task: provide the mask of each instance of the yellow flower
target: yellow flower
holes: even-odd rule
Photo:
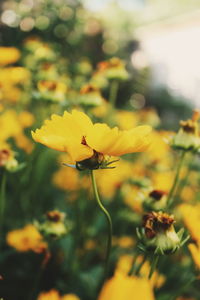
[[[74,191],[78,190],[79,186],[79,178],[78,174],[75,169],[63,167],[55,173],[54,172],[53,179],[53,183],[58,187],[61,189],[65,190]]]
[[[60,296],[59,292],[57,290],[53,289],[47,292],[44,292],[40,293],[37,299],[38,300],[79,300],[81,299],[74,294],[67,294],[63,296]]]
[[[122,255],[119,259],[118,263],[117,264],[117,268],[115,272],[119,272],[125,275],[129,275],[128,274],[131,269],[133,262],[134,258],[130,255]],[[157,270],[155,270],[150,280],[149,281],[152,288],[156,287],[157,288],[161,287],[164,283],[165,281],[165,277],[161,274],[158,273]],[[150,271],[150,263],[147,261],[145,261],[141,268],[140,273],[142,277],[147,278]],[[143,257],[142,256],[138,256],[135,263],[137,265],[139,265],[143,259]]]
[[[192,238],[196,241],[200,243],[200,204],[194,205],[185,204],[181,204],[179,207],[179,210],[183,218],[184,223],[189,231],[190,234]]]
[[[44,125],[39,129],[32,133],[33,139],[36,141],[56,150],[68,153],[73,161],[78,162],[91,158],[97,159],[100,163],[104,160],[104,155],[115,156],[119,156],[128,153],[145,151],[148,147],[150,143],[149,134],[151,130],[151,126],[141,126],[125,131],[121,131],[116,127],[111,129],[106,124],[96,123],[94,125],[88,116],[82,112],[73,109],[72,114],[65,111],[63,116],[56,115],[52,115],[51,120],[46,120]]]
[[[35,226],[31,225],[26,225],[24,228],[15,230],[12,231],[7,234],[6,240],[8,244],[9,245],[13,247],[18,251],[23,252],[27,251],[32,250],[36,252],[40,252],[45,249],[46,249],[47,245],[43,242],[41,234],[38,231]]]
[[[98,300],[126,300],[124,299],[131,300],[137,299],[148,300],[153,300],[155,299],[153,293],[153,291],[150,285],[150,282],[145,278],[140,278],[132,276],[128,276],[123,274],[120,272],[116,272],[114,276],[109,280],[105,283],[100,293]]]
[[[120,110],[116,112],[116,119],[118,124],[121,129],[126,130],[127,130],[132,127],[137,125],[138,121],[138,117],[136,113],[132,111],[131,111]]]
[[[0,141],[0,167],[4,167],[8,170],[15,169],[13,168],[17,167],[18,163],[14,156],[14,152],[10,149],[10,147],[7,143],[3,142]]]
[[[8,64],[15,63],[20,57],[20,53],[18,49],[13,47],[0,47],[0,66],[6,65]]]
[[[62,297],[61,296],[61,300],[80,300],[80,298],[74,294],[69,294],[65,295]]]
[[[188,246],[188,248],[191,254],[195,264],[198,268],[199,270],[200,268],[200,245],[197,246],[197,245],[190,243]]]
[[[44,292],[40,293],[37,299],[38,300],[59,300],[61,299],[59,294],[57,290],[53,289],[47,292]]]

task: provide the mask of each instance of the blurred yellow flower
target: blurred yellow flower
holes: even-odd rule
[[[67,294],[63,296],[60,296],[59,292],[57,290],[53,289],[47,292],[44,292],[40,293],[37,299],[38,300],[80,300],[80,298],[74,294]]]
[[[114,195],[119,189],[124,182],[130,178],[133,174],[133,167],[130,163],[123,160],[118,161],[118,168],[114,169],[105,170],[101,170],[96,174],[97,184],[99,188],[101,195],[107,198],[112,198]]]
[[[195,264],[198,268],[199,270],[200,268],[200,244],[196,245],[191,243],[188,246],[188,248],[192,256],[193,260]]]
[[[117,262],[117,267],[115,272],[120,272],[124,274],[124,275],[128,275],[129,272],[132,266],[133,261],[133,257],[130,255],[122,255],[119,259],[118,264]],[[159,288],[164,284],[165,280],[165,277],[161,274],[160,274],[155,270],[150,280],[149,281],[152,288],[157,287],[155,288]],[[147,261],[146,260],[142,267],[140,271],[141,276],[147,278],[150,271],[150,263]],[[140,264],[142,262],[143,258],[142,256],[138,256],[135,262],[136,265]]]
[[[44,125],[39,129],[32,133],[33,139],[36,141],[56,150],[66,152],[70,155],[72,161],[78,162],[98,155],[98,160],[103,158],[97,154],[113,156],[119,156],[128,153],[146,151],[150,143],[150,138],[151,126],[141,126],[125,131],[121,131],[116,127],[111,129],[105,124],[101,124],[99,123],[93,124],[89,117],[81,111],[73,110],[71,114],[65,111],[63,116],[56,115],[52,115],[51,120],[46,120]]]
[[[0,47],[0,66],[3,66],[8,64],[15,63],[20,57],[20,52],[17,48],[11,47]]]
[[[18,116],[17,113],[13,110],[7,110],[0,115],[0,126],[2,130],[1,129],[0,136],[0,141],[5,141],[10,137],[14,138],[17,145],[19,147],[29,153],[33,150],[33,145],[31,141],[25,136],[24,132],[24,128],[30,126],[34,119],[32,115],[30,113],[26,112],[21,112]]]
[[[120,129],[125,130],[127,130],[131,128],[131,127],[135,127],[138,123],[138,116],[135,112],[131,111],[120,110],[116,112],[116,116],[117,124],[118,124]]]
[[[34,226],[30,224],[25,226],[25,227],[21,229],[17,229],[9,232],[6,237],[7,244],[16,249],[17,251],[24,252],[31,250],[36,252],[40,252],[47,248],[47,246],[43,241],[41,234],[38,231],[35,226]]]
[[[61,299],[59,294],[57,290],[53,289],[47,292],[44,292],[40,293],[37,299],[38,300],[59,300]]]
[[[116,272],[114,276],[109,280],[105,283],[102,289],[98,298],[98,300],[126,300],[124,299],[131,300],[139,299],[146,300],[155,300],[154,296],[153,291],[150,285],[150,282],[145,278],[140,278],[132,276],[128,276],[123,274],[119,272]]]
[[[9,145],[7,143],[3,142],[0,141],[0,167],[4,167],[8,170],[11,170],[17,167],[18,163],[16,159],[15,158],[15,154],[11,149]]]
[[[62,297],[61,296],[61,300],[80,300],[80,298],[74,294],[69,294],[65,295]]]
[[[189,231],[190,235],[191,235],[192,239],[200,243],[200,204],[193,205],[187,204],[181,204],[178,208],[181,214],[185,225]]]

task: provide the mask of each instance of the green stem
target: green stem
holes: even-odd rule
[[[109,258],[112,245],[112,221],[109,213],[103,205],[100,199],[98,192],[95,178],[93,169],[92,171],[91,169],[91,176],[94,193],[97,203],[101,210],[105,216],[107,221],[108,227],[108,234],[107,245],[105,261],[105,276],[107,275],[108,265]]]
[[[111,108],[115,109],[113,108],[115,108],[117,96],[119,84],[117,80],[113,80],[111,83],[110,87],[109,102],[111,106]]]
[[[155,270],[158,263],[159,257],[159,255],[154,255],[151,263],[151,267],[148,278],[151,279],[152,276]]]
[[[142,267],[144,264],[146,260],[147,256],[145,255],[144,255],[141,262],[138,266],[135,271],[135,275],[138,276]]]
[[[134,275],[135,266],[137,258],[137,254],[136,254],[133,259],[132,265],[128,275],[131,276],[133,273]]]
[[[173,196],[177,186],[179,180],[180,174],[181,169],[183,164],[186,152],[184,151],[182,151],[177,167],[175,176],[173,184],[168,196],[167,201],[168,206],[170,206],[173,200]]]
[[[2,227],[4,215],[5,210],[6,196],[6,173],[4,172],[2,176],[2,179],[0,193],[0,227]]]

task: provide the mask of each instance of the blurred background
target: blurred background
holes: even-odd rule
[[[63,167],[63,162],[68,162],[66,156],[34,142],[31,136],[31,130],[38,128],[54,113],[62,115],[64,110],[70,111],[74,108],[86,112],[94,122],[104,122],[125,130],[141,124],[150,124],[155,130],[152,137],[153,143],[149,153],[138,155],[129,155],[119,161],[119,165],[109,176],[98,169],[97,182],[103,201],[111,212],[114,225],[113,250],[109,276],[113,275],[118,259],[124,254],[137,255],[135,227],[140,226],[143,212],[149,210],[147,191],[162,190],[165,199],[173,182],[175,165],[178,160],[178,154],[165,142],[170,140],[173,131],[178,130],[180,120],[191,118],[192,110],[200,107],[200,0],[0,0],[0,6],[0,218],[0,291],[0,296],[5,300],[45,300],[49,298],[39,298],[40,293],[55,288],[63,295],[67,293],[75,293],[83,300],[95,300],[99,291],[98,283],[101,279],[104,258],[105,220],[99,211],[90,188],[91,184],[86,172],[79,172],[71,168]],[[160,283],[152,283],[157,300],[179,299],[199,299],[199,281],[195,282],[192,288],[188,285],[195,271],[186,246],[182,253],[166,259],[159,267],[159,274],[164,275]],[[199,156],[191,161],[187,160],[186,180],[182,180],[177,203],[192,201],[199,197]],[[52,233],[48,220],[44,221],[45,216],[49,217],[48,212],[61,211],[61,231],[53,226]],[[199,115],[197,111],[192,120],[196,127],[194,140],[199,146],[198,125]],[[45,241],[39,248],[32,245],[32,238],[37,240],[39,235],[39,241]],[[180,228],[181,224],[180,217],[175,225]],[[187,139],[184,135],[181,141],[187,144]],[[165,209],[162,203],[158,205],[158,209]],[[176,298],[184,294],[190,298]],[[46,224],[46,228],[40,227],[42,221]],[[31,248],[26,245],[27,239],[31,244]],[[65,215],[68,222],[64,223]],[[65,298],[71,300],[78,298]],[[137,299],[143,299],[141,295]]]
[[[173,112],[177,113],[177,106],[181,116],[184,114],[184,107],[200,107],[199,93],[200,67],[199,57],[200,43],[200,23],[199,19],[200,11],[200,5],[198,0],[170,0],[165,3],[160,0],[118,0],[114,1],[108,0],[96,0],[92,1],[86,0],[79,1],[75,0],[58,0],[54,1],[48,0],[24,0],[18,1],[1,1],[1,30],[0,41],[2,45],[22,47],[22,43],[28,36],[35,35],[55,45],[62,55],[75,60],[80,53],[82,57],[89,57],[93,65],[102,60],[114,56],[119,56],[125,60],[129,69],[134,75],[132,79],[132,91],[118,104],[123,106],[122,102],[130,101],[140,108],[146,105],[156,105],[160,114],[168,121],[168,113],[173,122]],[[172,102],[175,106],[169,111]]]

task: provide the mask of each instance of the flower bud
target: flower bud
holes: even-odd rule
[[[61,237],[66,234],[67,234],[70,228],[70,224],[66,222],[65,217],[66,219],[65,213],[60,212],[56,210],[52,211],[50,211],[46,213],[46,217],[44,222],[42,223],[40,223],[36,221],[35,224],[38,229],[44,236],[49,237],[57,238]]]
[[[184,240],[182,239],[184,231],[182,228],[177,234],[174,228],[174,222],[175,224],[174,216],[166,213],[160,212],[151,212],[144,215],[143,220],[143,227],[141,231],[137,231],[141,244],[141,250],[153,252],[160,255],[174,253],[178,249],[186,242],[189,237],[186,237]]]
[[[198,110],[194,110],[193,114],[192,119],[191,119],[184,121],[180,121],[180,123],[181,127],[178,132],[174,137],[172,143],[172,147],[176,149],[180,149],[182,150],[196,152],[200,150],[200,137],[198,120],[200,116],[200,111]]]

